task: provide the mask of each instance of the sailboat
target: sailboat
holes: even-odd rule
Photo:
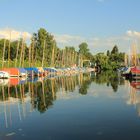
[[[122,73],[122,76],[125,76],[125,78],[129,79],[130,76],[131,64],[132,66],[131,61],[132,54],[130,52],[130,48],[129,51],[128,56],[126,53],[124,59],[125,65],[126,66],[121,69]]]
[[[133,55],[132,59],[134,67],[133,66],[130,70],[130,72],[132,79],[140,79],[140,72],[139,59],[137,55],[136,47],[134,45]]]
[[[129,51],[129,53],[127,63],[128,61],[128,64],[126,68],[123,72],[122,75],[126,77],[126,78],[133,79],[140,79],[140,67],[138,66],[139,64],[139,60],[137,56],[136,46],[134,44],[132,47],[132,51],[131,55]],[[126,63],[126,60],[125,61]]]

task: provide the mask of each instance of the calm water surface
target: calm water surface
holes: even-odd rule
[[[22,79],[21,80],[17,79],[3,80],[0,81],[1,86],[0,87],[0,140],[40,140],[79,140],[83,139],[90,140],[95,140],[110,139],[117,140],[132,139],[132,140],[140,138],[140,93],[139,82],[130,82],[125,80],[116,73],[109,72],[107,73],[103,73],[96,75],[93,73],[82,74],[70,76],[53,77],[44,79],[30,79],[26,80]]]

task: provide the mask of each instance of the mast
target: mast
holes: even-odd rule
[[[22,63],[22,67],[24,67],[24,62],[25,50],[25,44],[23,42],[23,52]]]
[[[137,55],[135,43],[132,47],[132,61],[134,66],[138,65],[137,64]]]
[[[31,44],[29,47],[29,68],[31,65]]]
[[[54,41],[53,43],[52,54],[51,63],[51,67],[54,67]]]
[[[15,67],[17,67],[17,63],[18,53],[19,49],[20,41],[18,41],[17,45],[16,58],[15,63]]]
[[[125,66],[128,66],[128,57],[126,53],[124,57],[124,62]]]
[[[131,65],[131,61],[132,63],[130,56],[131,56],[130,52],[130,48],[129,48],[128,61],[128,65],[130,68]]]
[[[5,51],[6,43],[6,39],[4,39],[4,43],[3,52],[2,65],[2,69],[4,67],[4,63]]]
[[[44,53],[46,44],[46,40],[44,40],[43,50],[43,54],[42,63],[42,68],[44,65]]]
[[[33,67],[34,65],[34,40],[33,38],[33,43],[31,47],[32,60],[31,62]]]
[[[11,30],[10,32],[10,36],[8,48],[8,66],[9,68],[10,60],[10,51],[11,39]]]
[[[21,50],[20,55],[20,60],[19,67],[21,67],[22,61],[23,49],[23,47],[24,39],[22,38]]]
[[[24,34],[23,41],[23,52],[22,63],[22,67],[24,67],[25,54],[25,46],[26,34]]]

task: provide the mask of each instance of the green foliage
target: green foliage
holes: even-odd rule
[[[115,45],[112,50],[111,53],[112,54],[118,54],[119,52],[117,45]]]
[[[110,56],[110,52],[111,51],[107,50],[107,56]]]
[[[93,55],[90,51],[86,42],[82,42],[79,46],[79,50],[77,51],[76,51],[74,46],[67,46],[63,49],[60,49],[57,45],[53,35],[48,32],[44,28],[40,28],[37,32],[38,33],[33,33],[31,40],[31,43],[28,47],[27,45],[23,40],[23,39],[12,41],[7,40],[3,39],[0,40],[0,67],[2,66],[3,50],[4,46],[4,42],[6,43],[5,46],[4,63],[4,67],[8,67],[8,56],[9,44],[10,46],[10,67],[15,67],[13,66],[19,67],[21,62],[21,67],[35,66],[39,67],[43,65],[45,67],[49,66],[56,67],[71,67],[76,65],[81,67],[84,66],[86,67],[92,65],[96,63],[101,66],[102,70],[112,69],[116,69],[121,65],[123,65],[124,59],[124,53],[120,52],[119,51],[118,47],[115,45],[112,50],[113,51],[107,50],[107,54],[101,53],[99,53],[95,55]],[[20,60],[20,59],[22,55],[22,59],[20,63]],[[15,64],[15,60],[16,62],[17,60],[16,65]],[[16,60],[16,56],[17,54],[17,58]],[[18,47],[19,44],[19,49]]]
[[[98,63],[96,64],[99,65],[100,65],[102,70],[115,70],[121,66],[122,64],[123,66],[124,61],[124,57],[125,53],[119,52],[118,47],[115,45],[112,50],[110,54],[110,51],[108,50],[106,54],[102,53],[99,53],[94,56],[94,62]]]
[[[79,54],[80,54],[84,57],[86,57],[89,52],[88,45],[88,44],[84,42],[80,44],[79,47]]]

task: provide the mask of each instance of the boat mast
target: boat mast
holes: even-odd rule
[[[3,52],[2,65],[2,69],[4,67],[4,63],[5,51],[6,43],[6,39],[4,39],[4,43]]]
[[[42,68],[44,65],[44,53],[46,44],[46,40],[44,40],[43,50],[43,54],[42,63]]]
[[[31,51],[32,59],[31,64],[32,62],[32,66],[34,66],[34,40],[33,38],[33,42],[31,46]]]
[[[17,45],[16,58],[15,63],[15,67],[17,67],[17,63],[18,53],[19,49],[20,41],[18,41]]]
[[[20,60],[19,67],[21,67],[22,60],[23,50],[24,39],[22,38],[21,50],[20,55]]]
[[[53,41],[53,45],[52,48],[53,46],[52,50],[52,54],[51,63],[51,67],[54,67],[54,43]]]
[[[127,68],[128,64],[128,58],[127,54],[125,54],[124,59],[124,64]]]
[[[23,52],[22,63],[22,67],[24,67],[24,62],[25,50],[25,44],[23,42]]]
[[[32,43],[29,47],[29,67],[31,67],[31,47]]]
[[[8,48],[8,68],[10,64],[10,51],[11,39],[11,30],[10,32],[10,36]]]
[[[25,48],[26,50],[25,46],[26,48],[25,44],[26,38],[26,34],[24,34],[23,41],[23,52],[22,63],[22,67],[24,67],[25,54]]]

